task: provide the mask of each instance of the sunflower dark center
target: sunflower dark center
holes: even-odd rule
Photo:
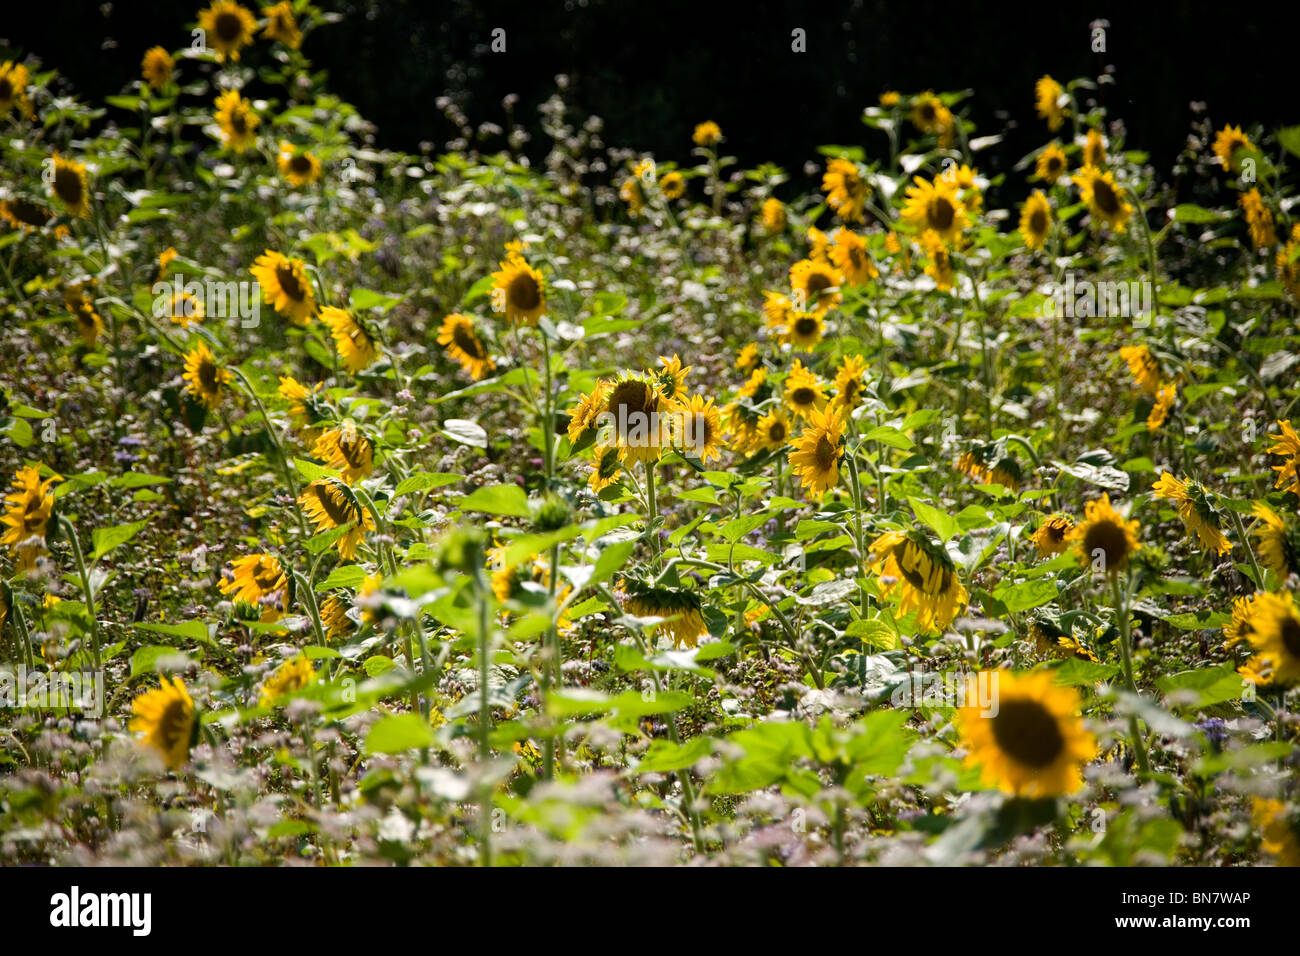
[[[13,96],[13,86],[8,78],[0,78],[0,101],[9,101]]]
[[[1104,213],[1108,215],[1118,212],[1119,208],[1119,202],[1118,197],[1113,188],[1104,180],[1099,179],[1094,181],[1093,195],[1098,208]]]
[[[217,15],[214,26],[216,34],[220,40],[226,43],[234,43],[243,33],[243,22],[239,16],[233,13],[224,12]]]
[[[281,264],[276,267],[275,273],[277,281],[284,294],[296,301],[301,301],[304,297],[302,286],[292,266],[288,264]]]
[[[1048,170],[1053,173],[1057,173],[1062,169],[1063,163],[1061,159],[1055,155],[1049,158],[1047,165]]]
[[[518,309],[525,311],[533,310],[539,306],[541,299],[540,290],[534,278],[526,272],[519,272],[511,279],[508,289],[508,295],[511,303]]]
[[[295,173],[302,175],[309,173],[313,167],[310,160],[306,155],[300,154],[296,154],[291,159],[289,165],[290,169]]]
[[[611,396],[609,403],[609,409],[620,422],[630,421],[633,415],[643,414],[647,411],[650,397],[649,389],[644,383],[634,380],[621,383],[617,386]]]
[[[1294,658],[1300,659],[1300,623],[1293,615],[1288,615],[1280,628],[1281,640],[1289,655]]]
[[[159,721],[159,736],[164,747],[168,750],[180,743],[187,723],[184,702],[179,699],[173,699],[167,704]]]
[[[818,272],[810,275],[807,280],[806,288],[810,298],[815,299],[823,291],[832,285],[831,279],[823,273]]]
[[[828,471],[835,466],[839,455],[839,448],[830,442],[826,436],[819,437],[814,453],[819,469],[823,471]]]
[[[77,205],[82,201],[83,195],[82,181],[75,171],[67,167],[58,167],[55,172],[54,189],[58,196],[69,205]]]
[[[202,388],[207,392],[216,392],[218,387],[217,376],[217,369],[214,363],[205,361],[200,364],[197,371],[197,377]]]
[[[280,570],[276,565],[269,563],[260,563],[253,575],[253,582],[262,593],[269,593],[277,589],[280,585],[282,574]]]
[[[945,231],[951,228],[955,219],[955,209],[950,200],[943,196],[939,196],[932,200],[930,207],[930,225],[938,231]]]
[[[769,427],[768,434],[770,440],[774,442],[783,442],[787,433],[786,425],[780,421],[776,421]]]
[[[1030,221],[1030,227],[1031,231],[1037,234],[1041,234],[1047,232],[1048,224],[1046,213],[1042,209],[1037,209],[1031,214]]]
[[[48,210],[34,203],[19,199],[8,201],[6,208],[11,216],[28,225],[35,226],[43,226],[49,219],[51,215]]]
[[[790,397],[793,404],[800,406],[810,405],[815,401],[816,395],[815,390],[806,386],[797,388],[793,390]]]
[[[1128,554],[1129,546],[1127,537],[1123,528],[1111,520],[1101,520],[1090,525],[1084,535],[1083,542],[1086,554],[1090,557],[1095,556],[1097,551],[1102,551],[1107,569],[1118,568]]]
[[[812,336],[818,330],[818,323],[814,317],[806,316],[796,320],[794,327],[795,333],[802,337]]]
[[[453,341],[461,350],[474,359],[481,359],[485,357],[485,349],[471,328],[464,324],[457,324],[454,328],[452,334]]]
[[[1034,769],[1049,767],[1063,752],[1065,741],[1053,716],[1044,706],[1033,700],[1015,700],[1000,703],[997,716],[992,717],[994,739],[1001,750],[1019,763]]]
[[[365,463],[364,454],[364,439],[359,435],[351,440],[339,439],[338,446],[340,452],[350,467],[355,468],[361,467]]]
[[[935,120],[936,112],[934,104],[927,102],[921,106],[920,113],[922,120],[926,123],[931,123]]]
[[[343,499],[334,492],[318,489],[316,493],[316,498],[334,526],[338,526],[358,520],[353,511]]]

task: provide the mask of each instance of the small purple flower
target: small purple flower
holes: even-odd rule
[[[1228,733],[1225,721],[1221,718],[1214,717],[1201,720],[1196,725],[1206,736],[1210,744],[1217,752],[1227,740]]]

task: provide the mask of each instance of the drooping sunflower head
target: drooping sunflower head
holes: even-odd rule
[[[1256,530],[1259,560],[1270,570],[1284,580],[1293,575],[1300,575],[1300,524],[1290,514],[1284,519],[1262,502],[1256,502],[1252,513],[1262,522]]]
[[[295,187],[302,187],[321,180],[322,165],[315,155],[303,149],[295,147],[286,141],[281,141],[277,161],[280,175]]]
[[[518,324],[536,325],[541,316],[547,312],[544,277],[521,256],[516,254],[510,256],[500,264],[500,271],[493,274],[494,282],[492,300],[493,312],[504,313],[511,323]]]
[[[329,467],[337,469],[345,482],[351,485],[373,473],[374,446],[368,437],[350,421],[341,426],[326,431],[316,440],[312,453]]]
[[[355,627],[355,623],[349,614],[350,607],[348,602],[336,594],[331,594],[321,603],[320,612],[323,626],[328,641],[340,641],[346,638]]]
[[[220,129],[223,145],[237,153],[242,153],[256,144],[256,129],[260,122],[260,118],[253,110],[252,103],[243,97],[235,90],[225,90],[216,99],[215,119]]]
[[[1079,187],[1082,200],[1088,205],[1094,228],[1104,223],[1116,232],[1122,233],[1135,208],[1126,201],[1112,173],[1092,166],[1086,166],[1073,177],[1073,182]]]
[[[52,518],[54,499],[52,487],[59,479],[56,475],[42,481],[38,465],[19,468],[13,478],[12,489],[5,497],[4,511],[0,521],[3,526],[0,543],[7,545],[15,553],[18,570],[24,572],[32,570],[40,557],[48,553],[45,544],[48,524]]]
[[[1231,544],[1221,530],[1225,522],[1212,492],[1199,482],[1193,480],[1181,481],[1168,471],[1160,476],[1152,490],[1155,497],[1173,501],[1187,530],[1198,538],[1203,548],[1214,553],[1223,554],[1231,550]]]
[[[240,49],[253,42],[257,24],[253,15],[247,8],[230,0],[216,0],[208,8],[200,12],[198,20],[199,26],[205,33],[207,45],[216,52],[220,61],[230,60],[239,61]]]
[[[767,385],[767,377],[768,371],[765,366],[760,365],[750,372],[745,382],[737,392],[737,397],[754,400],[758,398],[760,391],[767,392],[771,390]]]
[[[1041,557],[1049,557],[1062,553],[1067,549],[1069,536],[1074,527],[1074,522],[1068,515],[1056,514],[1045,519],[1030,537]]]
[[[281,43],[293,49],[298,49],[301,45],[303,36],[294,16],[291,0],[281,0],[281,2],[262,9],[262,13],[267,19],[262,36],[272,41]]]
[[[1157,394],[1164,379],[1164,372],[1155,356],[1146,345],[1122,346],[1118,354],[1126,363],[1133,377],[1144,391],[1153,396]]]
[[[1107,155],[1105,139],[1099,130],[1093,128],[1088,130],[1083,147],[1083,164],[1087,166],[1100,167],[1107,161]]]
[[[979,766],[984,783],[1016,796],[1045,798],[1070,795],[1082,786],[1081,768],[1098,754],[1096,740],[1082,722],[1079,696],[1075,689],[1055,684],[1051,673],[1042,671],[1019,677],[1005,670],[991,674],[991,706],[974,705],[958,708],[957,721],[968,765]],[[967,700],[978,699],[978,694],[967,694]]]
[[[762,308],[766,326],[771,329],[778,329],[784,327],[787,323],[787,317],[792,309],[792,304],[789,298],[783,294],[766,290],[763,294],[764,301]]]
[[[868,251],[866,243],[862,237],[845,228],[836,230],[834,244],[829,251],[829,257],[832,263],[843,275],[845,282],[850,285],[863,285],[871,280],[879,277],[879,273]]]
[[[1066,155],[1056,142],[1052,142],[1039,153],[1035,166],[1035,174],[1049,184],[1054,184],[1067,170],[1068,164]]]
[[[830,160],[823,176],[822,189],[827,195],[827,203],[844,222],[861,222],[864,218],[865,202],[871,190],[857,165],[849,159],[838,157]]]
[[[689,648],[697,647],[699,638],[708,632],[702,614],[702,604],[696,593],[684,588],[654,587],[630,580],[625,582],[626,596],[623,602],[624,610],[631,615],[644,618],[651,617],[664,619],[657,625],[659,632],[669,635],[675,648],[684,645]]]
[[[0,219],[6,222],[13,227],[28,232],[41,229],[55,218],[52,210],[40,203],[19,197],[0,199]]]
[[[296,325],[307,326],[316,311],[314,292],[302,260],[285,257],[279,253],[268,249],[255,260],[250,272],[258,282],[264,301]]]
[[[354,558],[358,547],[364,540],[365,532],[375,527],[371,512],[361,505],[350,487],[344,482],[330,478],[313,480],[297,499],[308,519],[315,525],[318,533],[350,525],[349,530],[337,540],[336,545],[340,558],[348,562]]]
[[[1103,493],[1102,498],[1087,502],[1084,520],[1070,532],[1070,539],[1075,545],[1081,563],[1107,574],[1118,574],[1127,568],[1129,560],[1141,547],[1138,537],[1139,523],[1135,520],[1126,520],[1110,503],[1108,493]]]
[[[697,125],[693,131],[692,138],[695,145],[707,148],[715,145],[722,140],[722,132],[718,124],[713,121],[706,121]]]
[[[474,323],[468,316],[453,312],[445,317],[440,327],[437,342],[442,345],[449,356],[460,364],[463,369],[477,382],[496,367],[486,346],[476,331]]]
[[[148,691],[136,697],[132,703],[133,716],[129,724],[130,731],[136,734],[141,744],[156,752],[169,770],[178,770],[186,763],[191,748],[196,741],[198,727],[194,703],[180,678],[163,676],[159,688]]]
[[[311,686],[316,677],[315,668],[310,659],[301,653],[280,664],[264,683],[259,696],[259,703],[263,706],[271,705],[281,698]]]
[[[1275,465],[1271,468],[1279,474],[1274,488],[1288,491],[1300,497],[1300,436],[1289,421],[1278,420],[1279,434],[1269,436],[1274,443],[1269,448],[1267,453],[1284,457],[1284,462],[1280,465]]]
[[[321,309],[319,314],[322,322],[330,330],[340,356],[349,372],[356,373],[362,371],[377,360],[379,352],[374,336],[369,332],[361,320],[350,312],[341,308],[328,306]]]
[[[1293,594],[1289,592],[1274,593],[1263,592],[1256,595],[1250,609],[1249,625],[1245,630],[1245,636],[1256,653],[1247,665],[1239,669],[1245,678],[1259,685],[1288,686],[1300,680],[1300,609],[1296,606]]]
[[[173,323],[185,327],[200,323],[205,317],[204,302],[191,293],[182,291],[178,294],[171,294],[168,310],[168,316]]]
[[[101,335],[105,333],[105,323],[96,308],[92,292],[96,282],[93,278],[70,284],[64,291],[64,303],[77,322],[79,335],[88,348],[93,348]]]
[[[681,400],[686,394],[686,377],[690,369],[689,365],[684,367],[678,355],[674,353],[671,358],[662,356],[657,360],[662,368],[655,373],[656,384],[661,395],[666,402],[671,403]]]
[[[1046,196],[1041,190],[1035,190],[1023,206],[1019,229],[1026,246],[1029,250],[1037,250],[1043,248],[1052,224],[1052,210]]]
[[[1146,422],[1147,431],[1156,431],[1163,426],[1176,402],[1177,398],[1177,384],[1172,382],[1161,383],[1156,393],[1154,401]]]
[[[321,396],[322,384],[318,383],[309,388],[290,376],[283,376],[279,378],[278,394],[289,403],[289,415],[302,440],[312,444],[319,436],[319,430],[313,427],[313,423],[327,418],[331,412]]]
[[[1062,86],[1049,75],[1045,75],[1035,82],[1035,108],[1040,118],[1046,120],[1050,130],[1055,131],[1060,128],[1068,111],[1066,106],[1067,100]]]
[[[157,91],[162,91],[171,80],[174,67],[174,60],[170,53],[162,46],[154,46],[145,53],[141,65],[142,77],[149,87]]]
[[[902,214],[904,219],[921,233],[932,231],[946,243],[951,243],[970,224],[966,208],[959,194],[957,184],[954,180],[939,174],[931,181],[919,176],[914,177],[914,184],[906,188],[907,199]]]
[[[712,458],[720,458],[723,441],[719,410],[713,403],[713,398],[705,399],[699,395],[694,395],[678,404],[673,411],[673,446],[685,450],[705,464]]]
[[[1249,234],[1255,249],[1267,249],[1277,244],[1277,237],[1272,212],[1265,204],[1257,187],[1238,195],[1238,203],[1246,217]]]
[[[53,156],[53,171],[50,182],[53,193],[72,216],[79,218],[89,218],[91,197],[87,179],[85,165],[62,156],[56,152]]]
[[[794,264],[789,273],[794,299],[792,305],[796,311],[810,311],[822,313],[837,305],[841,299],[840,287],[844,284],[843,276],[828,260],[804,259]]]
[[[921,235],[921,246],[928,260],[924,269],[925,273],[933,278],[939,292],[952,290],[955,280],[955,275],[948,246],[939,234],[932,230],[927,229]]]
[[[272,554],[258,553],[244,556],[232,562],[231,570],[223,575],[223,579],[218,586],[221,591],[231,596],[233,600],[261,610],[263,620],[274,621],[289,608],[291,583],[279,559]]]
[[[943,547],[922,531],[912,530],[885,533],[870,546],[868,562],[870,570],[877,575],[882,597],[889,597],[896,589],[900,591],[899,613],[904,615],[915,609],[917,627],[922,632],[943,631],[968,603],[968,594],[957,573],[956,566]]]
[[[1254,152],[1256,147],[1239,126],[1225,125],[1216,135],[1213,147],[1213,152],[1225,169],[1236,172],[1240,168],[1239,152]]]
[[[578,445],[584,438],[589,439],[598,432],[600,415],[606,410],[611,388],[610,383],[604,380],[598,380],[590,393],[582,396],[577,405],[568,412],[569,417],[567,431],[571,444]]]
[[[841,410],[835,405],[822,410],[810,408],[805,415],[806,422],[803,430],[793,442],[788,457],[793,472],[809,495],[816,499],[839,482],[839,464],[844,454],[843,439],[845,423]]]
[[[200,342],[186,355],[184,376],[187,391],[211,411],[216,409],[222,401],[224,390],[232,379],[232,374],[218,363],[205,343]]]
[[[742,372],[748,373],[758,366],[760,360],[758,344],[751,342],[742,347],[739,351],[735,363],[735,368]]]
[[[800,360],[796,359],[785,381],[784,388],[785,401],[796,415],[807,418],[812,412],[819,409],[825,404],[824,383],[815,373],[805,367]]]
[[[0,66],[0,119],[5,118],[16,106],[20,113],[27,114],[31,112],[30,102],[25,91],[29,83],[29,72],[24,64],[6,60]]]

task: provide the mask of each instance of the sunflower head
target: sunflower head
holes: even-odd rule
[[[258,282],[264,301],[296,325],[307,326],[316,311],[314,292],[302,260],[287,257],[269,249],[255,260],[250,272]]]
[[[253,15],[247,8],[230,0],[216,0],[208,8],[200,12],[198,19],[199,27],[204,31],[207,45],[216,52],[219,60],[238,61],[243,47],[253,42],[257,24]]]
[[[26,91],[30,79],[28,69],[24,64],[6,60],[0,66],[0,119],[6,117],[16,107],[23,115],[31,115],[32,110]]]
[[[648,465],[657,460],[671,440],[669,406],[659,389],[657,382],[651,378],[627,374],[611,385],[606,409],[614,431],[615,441],[627,463],[643,462]]]
[[[823,176],[822,189],[827,195],[827,203],[844,222],[861,222],[864,218],[865,202],[871,190],[856,164],[849,159],[838,157],[830,160]]]
[[[15,555],[18,570],[24,572],[32,570],[40,557],[48,553],[46,546],[47,529],[54,515],[53,485],[59,480],[57,475],[41,480],[39,465],[33,465],[18,469],[13,479],[12,489],[4,498],[4,511],[0,519],[4,529],[0,536],[0,544],[8,545]]]
[[[659,180],[659,187],[664,197],[669,200],[676,200],[685,194],[686,188],[685,180],[681,173],[675,170],[667,173]]]
[[[1092,166],[1085,166],[1073,178],[1073,182],[1079,187],[1082,200],[1088,205],[1094,228],[1104,223],[1115,232],[1123,232],[1126,224],[1134,212],[1134,207],[1126,201],[1120,187],[1116,182],[1112,172],[1104,171]]]
[[[54,194],[71,216],[79,218],[90,218],[90,195],[85,165],[64,157],[56,152],[53,156],[53,166],[50,184]]]
[[[598,495],[606,488],[618,481],[622,471],[622,456],[619,446],[612,445],[597,445],[594,450],[593,457],[593,469],[589,478],[588,485],[592,493]]]
[[[784,231],[787,221],[785,206],[777,199],[769,196],[763,203],[761,209],[761,223],[764,230],[769,234],[775,235]]]
[[[968,594],[958,577],[956,567],[943,546],[919,530],[887,532],[870,545],[868,559],[869,569],[877,576],[882,597],[888,597],[897,589],[901,594],[899,613],[904,615],[915,609],[918,629],[923,632],[944,631],[968,602]]]
[[[225,389],[232,380],[232,374],[218,363],[205,343],[201,342],[186,356],[184,378],[186,382],[186,391],[203,404],[211,411],[216,409],[222,400]]]
[[[316,156],[305,150],[295,147],[286,141],[281,141],[277,163],[280,174],[293,187],[302,187],[321,180],[322,166]]]
[[[301,45],[303,36],[294,16],[291,0],[280,0],[282,1],[261,10],[266,19],[266,24],[263,30],[263,36],[271,41],[278,42],[293,49],[298,49]]]
[[[1069,536],[1074,527],[1074,522],[1068,515],[1056,514],[1045,519],[1030,537],[1041,557],[1049,557],[1062,553],[1067,549]]]
[[[837,370],[834,382],[835,392],[833,403],[846,415],[860,404],[866,388],[865,381],[867,365],[863,355],[845,355]]]
[[[1045,75],[1035,82],[1035,107],[1040,118],[1046,120],[1050,130],[1055,131],[1061,127],[1063,120],[1068,112],[1066,106],[1067,99],[1061,85],[1049,75]]]
[[[961,197],[957,180],[940,174],[931,181],[915,175],[912,185],[905,190],[907,197],[902,214],[904,220],[915,228],[919,233],[932,232],[946,243],[952,243],[969,224],[966,206]]]
[[[169,770],[178,770],[186,763],[192,745],[196,742],[198,728],[194,703],[180,678],[163,676],[159,688],[140,694],[132,703],[132,718],[128,726],[143,745],[156,752]]]
[[[171,81],[174,65],[174,60],[170,53],[162,46],[155,46],[148,50],[144,55],[141,66],[142,77],[147,85],[156,91],[162,91]]]
[[[824,383],[815,373],[805,367],[800,360],[796,358],[784,384],[784,397],[786,403],[797,416],[807,417],[814,411],[819,409],[825,404]]]
[[[288,610],[292,597],[293,584],[276,555],[257,553],[236,559],[218,586],[222,592],[231,596],[232,600],[259,609],[262,613],[262,621],[275,621]]]
[[[321,309],[319,315],[322,322],[329,330],[334,339],[340,356],[349,372],[358,373],[377,361],[379,352],[376,340],[360,319],[345,309],[327,306]]]
[[[722,140],[722,132],[718,124],[712,121],[705,121],[696,126],[692,135],[692,141],[698,146],[706,148],[714,146]]]
[[[1257,502],[1252,512],[1261,522],[1256,531],[1260,561],[1283,580],[1293,575],[1300,575],[1300,524],[1289,513],[1285,519],[1262,502]]]
[[[879,277],[879,272],[872,260],[866,244],[862,237],[845,228],[836,230],[834,244],[829,250],[830,261],[842,274],[847,285],[863,285],[871,280]]]
[[[1213,152],[1225,169],[1236,172],[1240,167],[1239,152],[1254,152],[1256,148],[1249,138],[1245,135],[1240,126],[1225,125],[1216,135],[1213,147]]]
[[[809,258],[795,263],[789,273],[793,296],[791,307],[793,311],[811,311],[822,313],[837,305],[841,299],[840,289],[844,283],[843,275],[826,259]]]
[[[367,531],[376,528],[370,510],[361,505],[350,486],[341,480],[325,478],[312,481],[297,499],[308,519],[315,525],[317,533],[347,527],[348,531],[336,540],[336,547],[341,559],[347,561],[352,560]]]
[[[1256,595],[1248,607],[1249,618],[1241,632],[1255,652],[1255,656],[1239,670],[1246,679],[1258,685],[1288,686],[1300,680],[1300,609],[1296,605],[1293,594],[1289,592],[1274,593],[1263,592]]]
[[[1128,567],[1129,558],[1141,548],[1138,538],[1139,525],[1136,520],[1127,520],[1110,504],[1108,492],[1100,498],[1086,503],[1084,520],[1070,532],[1070,540],[1074,543],[1081,564],[1110,575],[1118,574]]]
[[[442,345],[449,356],[460,364],[463,369],[476,381],[480,380],[490,371],[495,369],[495,365],[486,346],[476,330],[473,320],[459,313],[452,313],[445,317],[440,327],[437,342]]]
[[[819,497],[839,483],[839,464],[844,454],[843,437],[846,425],[841,411],[836,405],[822,410],[811,408],[805,413],[805,428],[792,443],[788,458],[792,471],[811,497]]]
[[[694,395],[678,404],[673,413],[673,442],[675,447],[689,451],[696,458],[706,463],[712,458],[720,458],[723,441],[719,410],[713,403],[713,398],[706,399],[699,395]]]
[[[660,631],[670,636],[675,648],[684,645],[689,648],[697,647],[699,638],[708,632],[702,614],[702,604],[698,596],[688,589],[653,586],[629,580],[624,583],[626,594],[623,603],[624,610],[629,614],[638,617],[651,617],[664,619],[657,625]]]
[[[1035,174],[1049,184],[1054,184],[1067,171],[1068,165],[1066,155],[1056,142],[1052,142],[1039,153],[1035,166]]]
[[[225,90],[216,99],[215,121],[220,129],[223,145],[237,153],[242,153],[256,144],[256,129],[260,122],[260,118],[253,110],[251,102],[244,98],[235,90]]]
[[[316,672],[311,660],[301,653],[279,665],[276,669],[265,681],[259,697],[260,705],[268,706],[285,696],[308,687],[315,681]]]
[[[1052,213],[1050,204],[1042,190],[1035,190],[1026,202],[1022,210],[1019,229],[1026,246],[1029,250],[1037,250],[1043,248],[1052,224]]]
[[[368,437],[350,421],[340,426],[323,432],[313,446],[312,454],[331,468],[339,470],[344,481],[351,485],[373,473],[374,446]]]
[[[541,316],[546,313],[545,281],[541,273],[533,267],[519,254],[512,254],[500,264],[500,271],[493,274],[492,306],[493,312],[504,313],[512,324],[536,325]]]

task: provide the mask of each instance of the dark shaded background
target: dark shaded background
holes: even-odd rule
[[[331,87],[378,125],[381,145],[413,151],[424,141],[439,147],[454,134],[434,104],[443,93],[457,93],[471,122],[503,122],[502,97],[520,94],[517,116],[534,128],[530,152],[545,153],[535,107],[552,93],[558,72],[571,75],[570,101],[606,120],[605,143],[652,151],[662,159],[688,160],[692,126],[709,117],[723,126],[729,151],[745,166],[771,159],[796,174],[822,143],[861,143],[875,156],[885,150],[883,137],[860,124],[859,112],[884,90],[975,90],[969,109],[982,134],[1006,132],[1008,141],[994,157],[981,157],[982,169],[1004,168],[1049,138],[1033,110],[1033,83],[1045,71],[1062,80],[1112,69],[1115,83],[1098,93],[1129,130],[1129,146],[1149,151],[1158,169],[1167,172],[1190,130],[1192,100],[1206,101],[1214,124],[1262,122],[1270,127],[1300,122],[1294,55],[1298,6],[1179,2],[1099,5],[1062,2],[968,6],[861,0],[807,4],[789,0],[741,5],[685,0],[530,2],[482,2],[478,0],[322,0],[321,7],[345,14],[345,21],[316,31],[303,47],[316,66],[330,71]],[[140,55],[154,43],[182,47],[202,2],[37,2],[11,3],[0,26],[12,46],[37,53],[67,76],[83,96],[97,100],[137,76]],[[1100,17],[1109,21],[1105,55],[1092,53],[1089,24]],[[507,53],[494,55],[488,48],[493,27],[506,29]],[[791,53],[791,28],[806,29],[808,53]]]

